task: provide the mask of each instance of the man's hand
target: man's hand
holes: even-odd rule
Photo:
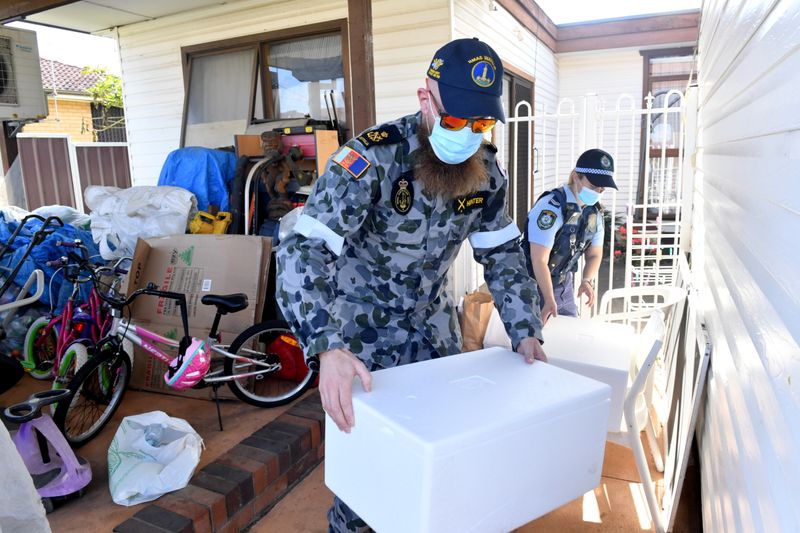
[[[539,340],[534,337],[527,337],[521,341],[516,350],[519,353],[523,355],[527,363],[532,364],[536,359],[547,363],[547,357]]]
[[[554,298],[549,300],[547,300],[541,310],[541,315],[542,323],[543,327],[547,322],[551,316],[554,317],[558,316],[557,305]]]
[[[580,285],[578,291],[578,297],[580,301],[581,295],[585,294],[587,297],[587,304],[589,307],[593,306],[595,298],[595,293],[594,288],[590,280],[583,280]]]
[[[354,355],[346,349],[334,349],[320,354],[320,377],[319,388],[323,409],[333,420],[341,431],[348,433],[355,423],[352,402],[352,385],[354,376],[359,376],[363,389],[368,392],[371,390],[372,379],[370,373],[364,364]]]

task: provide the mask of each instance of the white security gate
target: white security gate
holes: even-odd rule
[[[632,95],[623,94],[610,103],[595,95],[588,95],[578,100],[562,99],[554,112],[539,107],[534,113],[528,102],[519,103],[505,125],[498,124],[494,134],[500,160],[509,171],[509,204],[512,217],[523,228],[525,217],[537,198],[544,192],[566,183],[577,158],[587,148],[598,147],[611,153],[615,161],[615,180],[620,190],[608,189],[602,201],[611,222],[606,227],[608,246],[599,281],[599,293],[609,288],[672,284],[678,267],[678,258],[685,244],[683,226],[688,224],[690,203],[683,200],[683,192],[692,173],[685,170],[694,147],[696,89],[691,89],[687,97],[677,90],[655,98],[648,96],[642,108]],[[482,282],[482,268],[472,260],[472,252],[466,245],[457,263],[454,289],[457,297],[476,289]],[[515,139],[533,140],[522,147]]]

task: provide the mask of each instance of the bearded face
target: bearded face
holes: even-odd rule
[[[434,152],[429,140],[429,129],[423,119],[418,131],[419,147],[412,155],[415,179],[422,183],[425,190],[435,196],[440,196],[447,200],[471,194],[479,190],[488,182],[489,172],[484,161],[484,147],[479,148],[477,152],[464,162],[456,164],[447,164],[438,159]]]

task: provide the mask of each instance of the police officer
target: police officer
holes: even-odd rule
[[[552,316],[562,315],[577,316],[578,311],[573,292],[573,273],[577,272],[579,257],[585,255],[585,263],[577,297],[586,294],[588,305],[593,305],[595,297],[594,285],[601,261],[604,230],[602,209],[598,202],[606,187],[617,188],[613,179],[614,165],[612,156],[600,149],[591,149],[581,154],[567,184],[544,194],[538,199],[528,216],[526,232],[526,240],[531,248],[527,263],[529,271],[538,282],[542,319],[544,323]]]
[[[547,359],[540,344],[541,328],[536,286],[525,267],[525,255],[517,241],[520,233],[506,212],[507,192],[506,176],[496,160],[496,148],[483,139],[498,120],[505,120],[501,102],[503,68],[500,59],[488,45],[476,39],[458,39],[438,49],[429,66],[424,87],[417,91],[421,111],[370,129],[345,144],[331,157],[296,224],[277,250],[279,306],[309,357],[319,357],[322,406],[341,430],[348,432],[355,423],[351,398],[352,377],[358,376],[365,390],[371,389],[371,371],[460,353],[461,339],[454,303],[447,289],[447,275],[463,241],[469,239],[514,347],[529,362]],[[331,531],[364,531],[367,526],[337,498],[328,514]]]

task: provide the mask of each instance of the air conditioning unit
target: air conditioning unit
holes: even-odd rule
[[[32,31],[8,26],[0,26],[0,120],[15,120],[44,119],[47,115],[47,101],[43,88],[36,33]]]

